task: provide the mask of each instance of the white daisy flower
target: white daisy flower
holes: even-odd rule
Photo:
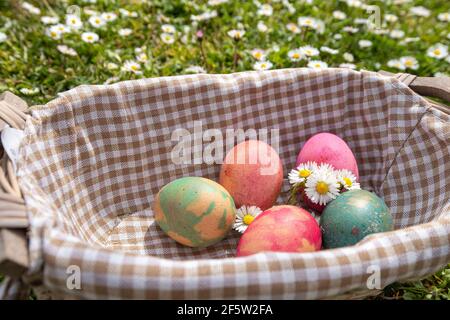
[[[51,26],[51,27],[46,29],[45,34],[49,37],[54,40],[58,40],[61,39],[62,32],[55,26]]]
[[[438,16],[438,20],[445,22],[450,22],[450,12],[445,12],[447,13],[440,13]]]
[[[339,66],[339,68],[354,69],[356,69],[357,66],[355,64],[349,63],[341,63]]]
[[[99,28],[104,26],[105,24],[106,26],[106,22],[101,16],[95,15],[92,16],[88,19],[90,20],[88,20],[92,27]]]
[[[363,6],[363,3],[359,0],[345,0],[346,4],[350,7],[354,7],[359,8]]]
[[[442,59],[445,58],[448,54],[448,47],[442,44],[438,43],[439,44],[434,45],[427,50],[427,54],[430,58],[431,57],[438,59]]]
[[[299,48],[300,52],[304,55],[309,57],[318,56],[319,54],[319,50],[309,45],[307,45]]]
[[[325,62],[318,60],[312,60],[308,62],[307,66],[308,68],[317,69],[323,69],[328,68],[328,64]]]
[[[430,16],[430,10],[422,6],[418,6],[414,7],[411,7],[410,10],[410,14],[417,16],[423,17],[427,17]]]
[[[102,13],[101,16],[106,22],[111,22],[117,19],[117,15],[115,13],[111,12],[104,12],[106,13]]]
[[[162,41],[167,44],[173,44],[175,41],[175,39],[173,35],[168,33],[162,33],[160,36]]]
[[[30,13],[35,15],[39,15],[41,14],[41,10],[33,5],[27,2],[23,2],[21,7]]]
[[[405,32],[401,30],[392,30],[389,34],[390,37],[394,39],[399,39],[404,37],[405,36]]]
[[[306,182],[305,188],[305,192],[308,198],[314,203],[321,205],[325,205],[332,200],[336,198],[339,193],[339,184],[336,176],[333,170],[329,170],[326,166],[320,166],[319,169],[311,173]]]
[[[396,15],[390,14],[385,14],[384,16],[384,20],[388,22],[394,23],[394,22],[398,21],[398,17]]]
[[[266,52],[264,50],[260,49],[253,49],[251,52],[252,57],[257,60],[260,61],[261,61],[265,60],[266,56]]]
[[[320,51],[325,52],[330,54],[335,55],[340,52],[339,51],[339,50],[331,48],[326,46],[322,46],[320,49]]]
[[[217,11],[215,10],[211,10],[213,11],[206,11],[199,15],[191,15],[191,22],[192,20],[194,24],[195,23],[202,21],[206,21],[211,19],[215,17],[217,17]]]
[[[286,26],[287,29],[291,32],[295,34],[299,34],[301,31],[301,29],[296,25],[298,24],[292,23],[288,23]]]
[[[255,206],[241,206],[236,212],[236,218],[235,222],[232,228],[241,233],[244,233],[247,228],[262,211],[261,209]]]
[[[208,3],[208,5],[212,6],[216,6],[224,3],[226,3],[230,0],[209,0]]]
[[[404,65],[405,69],[409,69],[416,70],[419,68],[419,64],[416,58],[410,56],[400,57],[400,62]]]
[[[185,69],[185,73],[196,74],[202,74],[207,73],[205,69],[203,67],[199,66],[189,66],[189,67]]]
[[[7,35],[5,33],[1,32],[0,33],[0,43],[5,42],[7,39]]]
[[[139,53],[136,57],[136,60],[142,63],[146,63],[148,60],[148,55],[144,52]]]
[[[401,70],[405,70],[405,67],[403,63],[398,59],[392,59],[388,61],[387,64],[388,67],[395,68]]]
[[[56,31],[62,34],[65,33],[69,33],[71,31],[69,27],[63,24],[58,24],[51,26],[50,29],[54,28],[54,31]]]
[[[260,71],[272,69],[273,65],[270,61],[258,61],[253,65],[253,69],[256,70]]]
[[[122,68],[125,71],[131,72],[135,74],[142,74],[141,67],[141,65],[140,64],[136,62],[131,60],[126,60]]]
[[[33,89],[27,88],[23,88],[19,89],[20,92],[25,95],[34,95],[38,93],[39,93],[39,89],[37,88],[31,88]]]
[[[349,33],[353,33],[353,34],[358,32],[359,30],[358,28],[350,26],[345,26],[342,30]]]
[[[355,18],[354,21],[355,24],[360,25],[368,25],[369,21],[368,19],[362,18]]]
[[[84,42],[89,43],[93,43],[98,41],[99,39],[99,38],[98,34],[91,32],[85,32],[81,34],[81,38]]]
[[[70,15],[67,15],[65,20],[67,27],[68,25],[71,29],[78,30],[81,28],[82,28],[83,24],[81,20],[78,16],[73,14],[68,14]]]
[[[67,46],[68,45],[58,45],[57,48],[57,50],[66,55],[73,56],[77,56],[77,52],[72,48]]]
[[[168,24],[163,24],[161,27],[162,32],[166,33],[173,34],[176,32],[176,28],[172,25]]]
[[[268,28],[266,24],[263,23],[265,22],[259,21],[257,25],[257,28],[259,32],[266,33],[268,30]]]
[[[243,30],[238,30],[234,29],[227,32],[227,35],[235,40],[239,40],[245,35],[245,31]]]
[[[302,50],[297,49],[293,49],[288,52],[288,56],[290,60],[295,62],[298,61],[299,61],[304,58],[304,56],[301,51]]]
[[[269,16],[271,16],[273,13],[273,9],[271,5],[267,4],[262,4],[264,5],[260,6],[257,12],[258,15]]]
[[[332,37],[336,40],[341,40],[342,39],[342,35],[340,34],[336,34]]]
[[[359,47],[362,48],[367,48],[372,46],[372,42],[369,40],[359,40],[358,43]]]
[[[294,185],[304,183],[312,173],[318,169],[318,167],[316,163],[311,161],[308,161],[308,162],[300,164],[297,168],[291,170],[291,171],[288,175],[288,179],[291,184]]]
[[[350,53],[347,52],[343,54],[343,57],[345,61],[349,62],[353,62],[354,60],[354,56]]]
[[[44,16],[40,18],[42,23],[47,25],[50,24],[55,24],[59,22],[59,17],[51,16]]]
[[[336,173],[339,185],[340,185],[340,189],[350,190],[359,189],[360,189],[360,185],[357,181],[356,176],[350,170],[342,169],[343,170],[338,170]]]
[[[129,28],[122,28],[118,30],[118,34],[121,36],[128,36],[132,34],[133,30]]]
[[[110,62],[109,62],[106,67],[107,67],[107,69],[111,70],[115,70],[119,68],[119,67],[116,63]]]
[[[335,19],[342,20],[346,19],[347,15],[343,12],[338,10],[337,11],[333,11],[333,13],[332,14]]]
[[[88,8],[84,8],[83,11],[86,15],[91,16],[97,16],[100,14],[96,11]]]
[[[299,17],[298,20],[298,25],[301,27],[308,27],[313,29],[317,29],[318,27],[318,23],[316,19],[311,17]]]

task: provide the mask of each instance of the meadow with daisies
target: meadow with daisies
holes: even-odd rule
[[[56,94],[82,84],[107,84],[128,79],[196,73],[222,73],[295,67],[319,68],[336,67],[377,71],[381,69],[393,72],[406,72],[424,76],[450,75],[450,58],[448,50],[450,42],[450,2],[445,0],[424,1],[398,0],[373,1],[351,0],[322,1],[316,0],[255,0],[251,1],[221,0],[190,1],[186,0],[134,0],[130,1],[108,0],[49,0],[37,1],[2,0],[0,4],[0,91],[9,90],[27,99],[30,104],[42,104],[54,98]]]
[[[127,0],[0,0],[0,92],[9,91],[27,100],[30,105],[47,103],[59,93],[82,84],[109,84],[124,80],[195,73],[227,73],[251,70],[263,70],[298,67],[313,68],[346,68],[358,70],[405,72],[423,76],[450,76],[450,1],[446,0],[266,0]],[[404,284],[395,284],[385,289],[384,298],[449,299],[450,293],[450,266],[425,280]]]

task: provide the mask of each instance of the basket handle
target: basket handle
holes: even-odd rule
[[[400,73],[394,74],[383,70],[379,72],[381,75],[394,77],[408,86],[414,91],[419,94],[423,96],[428,96],[442,99],[450,103],[450,77],[418,77],[418,76],[405,73]]]
[[[27,233],[28,221],[24,201],[14,171],[12,163],[0,142],[0,274],[9,276],[17,279],[27,271],[29,263],[28,254]],[[0,133],[6,125],[18,129],[23,129],[25,124],[27,103],[10,92],[6,92],[0,95]]]

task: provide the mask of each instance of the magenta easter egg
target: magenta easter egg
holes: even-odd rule
[[[284,205],[280,206],[275,206],[261,213],[248,227],[240,239],[237,249],[237,256],[246,256],[261,252],[311,252],[320,250],[322,241],[322,235],[317,221],[305,210],[295,206]]]
[[[318,164],[327,163],[331,165],[336,169],[346,169],[352,171],[359,181],[359,172],[355,156],[345,141],[333,134],[324,132],[315,135],[308,139],[302,148],[297,158],[296,165],[310,161],[314,161]]]
[[[283,180],[283,171],[281,161],[277,153],[271,146],[264,142],[255,140],[249,140],[239,144],[229,151],[225,158],[221,168],[219,182],[232,196],[237,208],[244,205],[251,206],[256,206],[264,210],[271,207],[275,202],[280,192]]]

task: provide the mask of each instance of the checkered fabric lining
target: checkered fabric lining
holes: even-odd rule
[[[30,234],[31,272],[38,272],[44,265],[44,281],[52,290],[86,298],[320,298],[365,286],[368,265],[381,267],[382,284],[430,273],[450,260],[449,190],[445,187],[450,165],[448,140],[450,132],[449,115],[439,111],[395,79],[381,77],[372,73],[333,69],[318,71],[302,69],[286,69],[267,72],[248,72],[229,75],[203,75],[168,77],[124,82],[108,86],[82,86],[67,92],[45,106],[35,108],[26,126],[26,139],[22,144],[18,175],[28,209],[31,226]],[[153,197],[163,185],[180,176],[201,176],[217,180],[220,165],[175,165],[170,158],[174,143],[170,134],[176,129],[186,129],[192,132],[199,127],[199,120],[204,129],[219,129],[225,134],[225,129],[279,129],[280,139],[278,150],[286,173],[293,167],[300,147],[313,134],[326,131],[339,135],[347,142],[357,158],[362,186],[383,196],[393,214],[396,228],[408,228],[369,237],[356,246],[305,254],[264,253],[245,258],[234,258],[238,236],[234,233],[215,246],[204,249],[182,247],[163,234],[155,225],[151,208]],[[77,264],[82,270],[82,291],[68,291],[66,287],[66,267]],[[288,188],[286,180],[279,202],[285,201]]]

